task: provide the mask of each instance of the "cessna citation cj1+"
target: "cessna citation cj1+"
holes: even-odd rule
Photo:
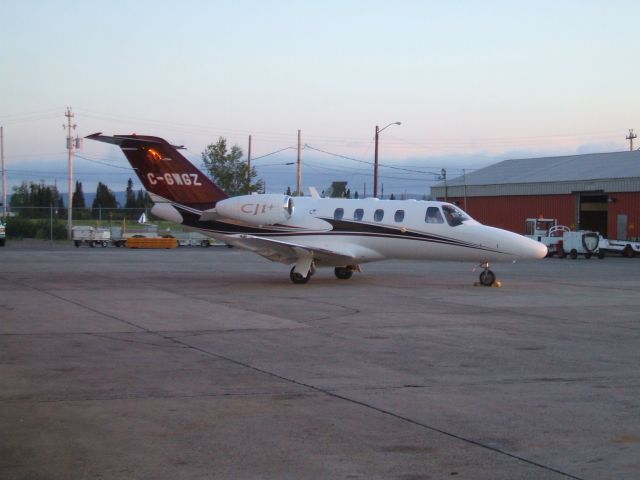
[[[348,279],[364,263],[388,259],[469,261],[481,264],[480,284],[490,287],[495,281],[495,275],[489,268],[489,262],[544,258],[548,250],[543,244],[511,232],[483,225],[452,204],[433,201],[361,199],[357,200],[319,198],[317,194],[310,197],[292,197],[280,194],[259,194],[230,197],[178,152],[179,148],[158,137],[137,135],[104,136],[98,132],[86,138],[119,145],[154,202],[153,215],[198,231],[230,245],[249,250],[270,260],[293,266],[289,276],[294,283],[306,283],[318,267],[334,267],[337,279]]]

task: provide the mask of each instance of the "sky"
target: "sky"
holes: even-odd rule
[[[468,0],[326,1],[164,1],[26,0],[3,3],[0,36],[0,123],[4,128],[6,168],[10,185],[26,180],[66,185],[65,110],[71,106],[79,137],[93,133],[157,135],[187,147],[187,157],[199,166],[201,152],[221,136],[245,149],[251,134],[254,165],[270,191],[295,186],[295,166],[282,165],[296,160],[295,148],[259,158],[277,150],[296,146],[298,129],[302,136],[303,186],[327,187],[331,180],[348,180],[354,191],[372,187],[375,127],[397,122],[380,133],[381,180],[389,191],[424,191],[444,168],[450,177],[505,159],[622,150],[630,148],[625,138],[630,128],[639,128],[640,98],[636,1],[474,1]],[[86,141],[74,164],[75,175],[89,191],[99,180],[120,191],[133,174],[120,151],[113,146]]]

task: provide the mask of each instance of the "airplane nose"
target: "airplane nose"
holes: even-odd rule
[[[548,252],[547,247],[545,244],[536,241],[529,238],[518,235],[516,252],[516,256],[522,259],[527,259],[535,260],[546,257]]]
[[[541,259],[546,257],[548,250],[546,246],[540,242],[534,240],[521,235],[509,232],[509,239],[504,246],[509,245],[507,249],[511,254],[519,259]]]
[[[527,247],[528,254],[525,258],[537,259],[541,259],[546,257],[548,253],[548,249],[546,245],[545,245],[540,242],[527,238],[531,243]]]
[[[502,260],[513,260],[542,259],[547,255],[548,251],[547,247],[542,243],[513,232],[483,225],[473,232],[477,238],[482,238],[482,244],[487,247],[494,248],[499,252],[497,255]]]

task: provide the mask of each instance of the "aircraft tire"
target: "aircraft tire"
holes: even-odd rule
[[[489,287],[493,285],[496,279],[495,275],[493,271],[486,269],[488,270],[485,270],[480,273],[479,280],[481,285]]]
[[[309,280],[311,276],[310,272],[305,276],[301,274],[294,271],[296,267],[293,267],[290,272],[290,278],[293,283],[298,284],[306,284]]]
[[[337,278],[343,280],[347,280],[351,278],[353,274],[353,271],[347,267],[337,267],[334,269],[334,273]]]

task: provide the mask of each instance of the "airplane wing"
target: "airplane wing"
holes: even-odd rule
[[[235,246],[251,251],[272,261],[287,264],[296,263],[300,257],[311,254],[313,260],[319,264],[331,266],[341,266],[353,263],[354,259],[353,255],[336,251],[287,242],[250,235],[237,235],[239,236],[226,237],[224,241]]]

